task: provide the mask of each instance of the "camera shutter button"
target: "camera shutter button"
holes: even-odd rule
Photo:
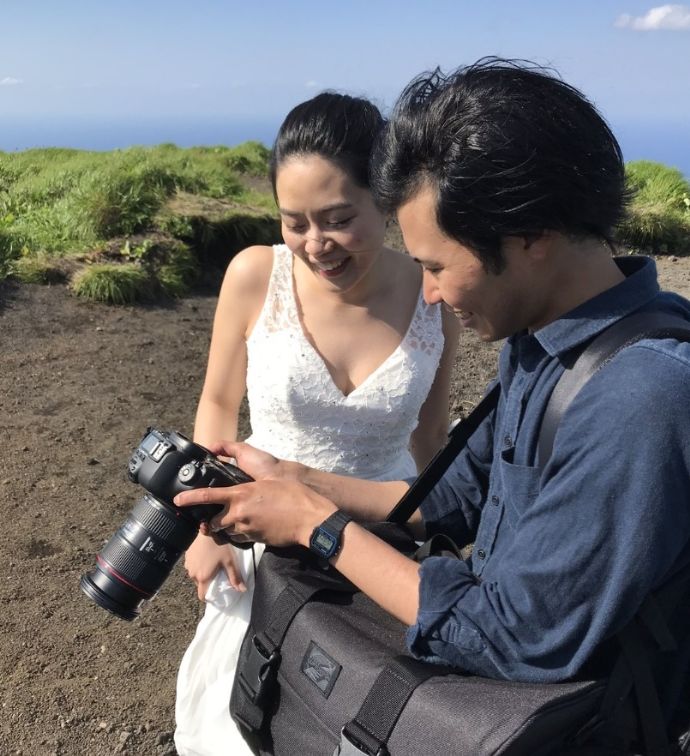
[[[193,482],[197,478],[199,473],[199,469],[192,463],[186,463],[178,472],[178,478],[182,483],[187,485]]]

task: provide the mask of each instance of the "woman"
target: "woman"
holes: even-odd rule
[[[385,480],[413,476],[428,462],[447,436],[449,387],[457,334],[455,317],[423,302],[420,269],[414,260],[384,246],[385,221],[368,189],[368,163],[373,143],[384,122],[377,108],[366,100],[324,92],[292,110],[280,128],[271,156],[271,181],[281,217],[284,245],[250,247],[232,258],[218,300],[205,382],[197,411],[194,438],[201,445],[236,436],[240,402],[247,391],[252,431],[250,443],[279,457],[304,462],[310,466],[368,479]],[[252,552],[218,545],[210,538],[201,535],[185,555],[185,566],[208,607],[181,665],[178,681],[176,746],[182,756],[248,751],[228,714],[228,703],[238,651],[249,617],[253,583]]]

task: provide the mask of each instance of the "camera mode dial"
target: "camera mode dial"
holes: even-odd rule
[[[195,463],[191,462],[181,467],[178,473],[178,479],[182,484],[188,485],[194,482],[199,477],[200,473],[199,467]]]

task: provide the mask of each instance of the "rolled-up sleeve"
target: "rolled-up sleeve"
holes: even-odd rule
[[[600,643],[622,628],[636,612],[645,596],[689,560],[690,512],[687,499],[687,483],[690,472],[690,392],[688,348],[681,357],[650,345],[630,348],[587,384],[568,410],[560,426],[550,461],[539,475],[539,487],[533,496],[514,496],[506,489],[496,531],[479,533],[472,560],[482,559],[482,570],[473,569],[473,563],[435,556],[422,562],[418,618],[406,635],[410,651],[421,659],[448,664],[489,677],[529,681],[559,681],[575,675]],[[423,508],[435,524],[452,523],[457,531],[467,519],[463,506],[475,496],[454,499],[461,513],[452,517],[452,501],[447,491]],[[522,468],[516,474],[524,477],[529,470]]]

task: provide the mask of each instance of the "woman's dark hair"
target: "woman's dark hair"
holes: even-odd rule
[[[359,187],[369,188],[369,163],[374,143],[385,122],[377,107],[365,99],[332,92],[324,92],[293,108],[282,123],[272,149],[269,167],[272,186],[275,194],[277,172],[280,165],[289,157],[316,154],[334,162],[346,172]]]
[[[488,271],[499,272],[503,269],[502,239],[508,235],[530,237],[551,229],[572,237],[600,237],[610,244],[613,230],[624,214],[627,199],[621,150],[609,127],[593,105],[578,90],[562,81],[552,72],[527,61],[506,60],[491,57],[445,75],[439,69],[416,78],[403,92],[374,153],[372,165],[372,191],[381,209],[394,212],[426,184],[437,192],[437,223],[444,233],[476,251]]]

